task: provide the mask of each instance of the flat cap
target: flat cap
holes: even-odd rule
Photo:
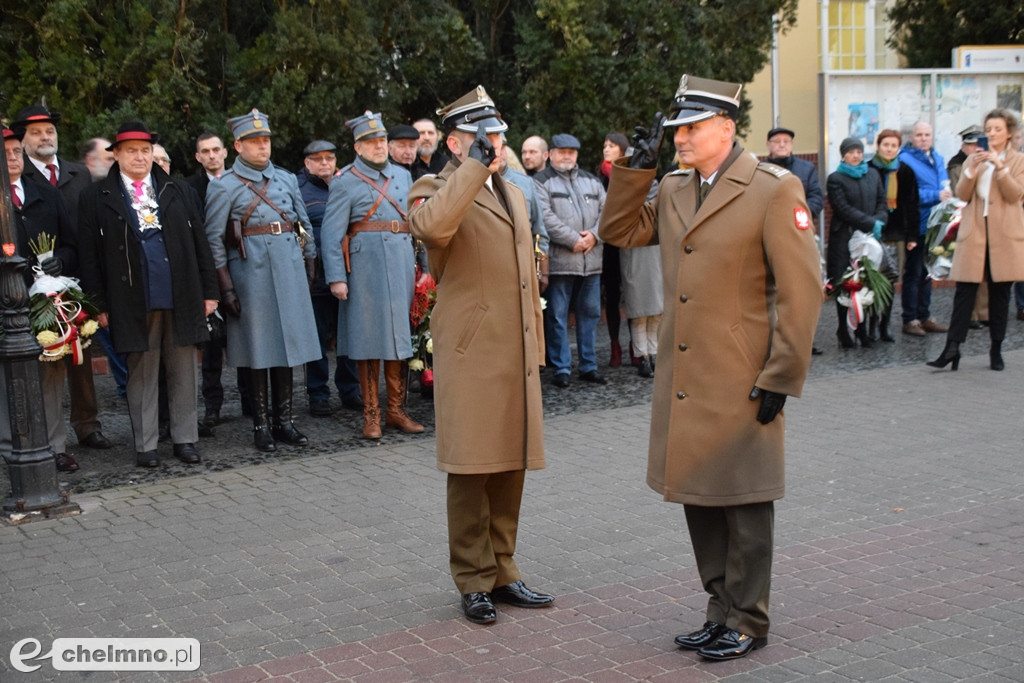
[[[775,135],[782,134],[788,135],[791,138],[795,138],[795,133],[790,129],[783,127],[775,127],[768,131],[767,138],[765,139],[769,140],[775,136]]]
[[[336,151],[336,146],[332,143],[325,140],[314,140],[307,145],[303,150],[303,155],[306,156],[322,152],[332,152]]]
[[[388,135],[390,140],[418,140],[420,136],[418,130],[411,125],[403,124],[393,125],[389,130]]]
[[[573,135],[565,133],[552,135],[551,144],[551,149],[571,149],[578,150],[582,147],[580,141]]]

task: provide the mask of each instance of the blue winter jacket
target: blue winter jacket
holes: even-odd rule
[[[919,235],[925,235],[927,227],[927,221],[932,208],[940,201],[939,194],[948,178],[945,161],[933,148],[931,152],[931,160],[925,152],[912,147],[908,142],[899,153],[900,162],[908,165],[914,172],[917,180],[919,199]]]

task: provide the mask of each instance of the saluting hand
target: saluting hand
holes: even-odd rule
[[[633,137],[633,143],[634,151],[629,163],[629,168],[653,169],[657,167],[662,142],[665,119],[661,112],[656,112],[650,130],[639,125],[635,129],[636,133]]]
[[[491,167],[496,161],[496,154],[493,146],[487,136],[485,123],[481,122],[478,126],[475,138],[469,149],[468,153],[469,157],[474,159],[486,166]],[[494,172],[498,168],[494,168],[490,171]]]

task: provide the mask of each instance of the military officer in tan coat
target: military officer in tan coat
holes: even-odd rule
[[[683,76],[669,120],[658,115],[651,132],[639,128],[635,154],[615,161],[599,232],[601,239],[624,248],[656,244],[660,246],[666,305],[659,335],[660,354],[654,392],[647,483],[668,501],[683,503],[701,582],[709,596],[705,625],[700,630],[675,638],[678,645],[711,660],[739,658],[766,644],[769,627],[768,604],[773,543],[774,501],[784,494],[784,402],[787,396],[799,396],[809,365],[812,341],[822,301],[819,258],[800,179],[779,167],[760,163],[734,141],[741,85]],[[645,195],[655,173],[663,125],[673,131],[675,148],[687,170],[665,175],[656,198],[645,205]]]
[[[525,587],[513,558],[525,470],[544,468],[541,391],[538,368],[544,361],[543,325],[534,262],[530,221],[523,193],[498,175],[503,131],[508,129],[484,89],[480,87],[439,111],[453,158],[438,175],[420,178],[409,192],[410,231],[427,246],[430,271],[438,281],[437,302],[431,317],[433,347],[438,468],[448,473],[447,498],[450,569],[461,595],[464,614],[471,622],[489,624],[496,620],[495,601],[522,607],[546,607],[555,599]]]

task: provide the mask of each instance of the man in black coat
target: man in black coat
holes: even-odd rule
[[[29,242],[44,234],[56,240],[52,256],[41,260],[39,266],[48,276],[73,275],[77,265],[76,237],[59,193],[47,183],[37,183],[23,176],[24,164],[21,136],[10,129],[3,128],[3,137],[14,210],[14,226],[17,252],[34,265],[38,259],[32,255]],[[63,392],[67,366],[63,360],[41,362],[41,385],[49,445],[55,457],[57,470],[70,473],[79,469],[79,465],[66,451],[67,430],[63,410]],[[8,453],[11,449],[10,422],[0,418],[0,449]],[[0,401],[3,405],[0,414],[8,415],[5,378],[0,367]],[[30,272],[25,272],[26,287],[31,287],[34,279]]]
[[[40,183],[48,183],[57,188],[64,202],[73,230],[77,230],[77,208],[80,193],[93,182],[87,166],[58,157],[58,134],[56,126],[62,116],[41,105],[33,105],[19,110],[10,128],[23,137],[25,177]],[[80,444],[90,448],[106,449],[113,445],[102,433],[92,372],[91,349],[86,349],[82,365],[69,364],[67,368],[71,401],[71,422]]]
[[[138,121],[123,123],[111,147],[117,161],[106,178],[83,192],[79,209],[79,236],[83,286],[100,308],[99,324],[110,327],[115,350],[127,356],[128,375],[127,396],[139,467],[158,467],[158,377],[161,360],[166,370],[171,435],[175,457],[189,465],[201,461],[194,444],[198,438],[197,421],[195,345],[209,339],[205,318],[217,308],[218,288],[213,262],[194,191],[153,164],[153,144],[159,138]]]

